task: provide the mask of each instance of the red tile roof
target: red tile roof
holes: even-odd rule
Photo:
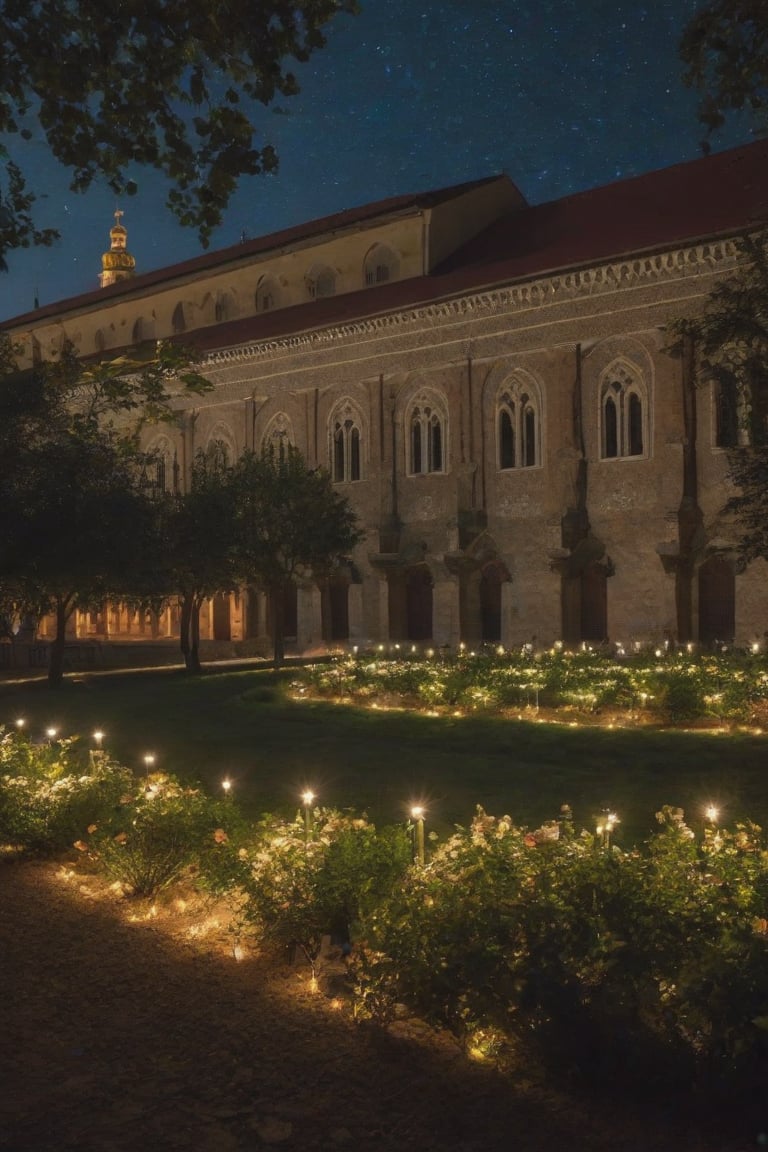
[[[768,222],[768,139],[742,147],[511,213],[486,229],[428,276],[407,279],[211,327],[189,334],[197,347],[208,350],[290,334],[383,313],[401,307],[420,306],[459,294],[636,254],[652,252],[705,239],[734,235]]]
[[[471,240],[430,275],[416,277],[198,329],[185,338],[204,351],[246,342],[273,338],[431,302],[460,294],[632,255],[657,251],[705,239],[738,234],[768,221],[768,139],[536,206],[514,210]],[[5,326],[42,321],[45,317],[165,283],[313,236],[396,212],[434,205],[484,181],[415,196],[395,197],[210,254],[15,318]]]
[[[506,175],[497,175],[425,192],[399,195],[343,211],[260,237],[200,255],[174,265],[167,266],[120,281],[110,286],[46,305],[5,322],[8,326],[34,322],[102,302],[169,284],[176,279],[224,270],[226,265],[247,263],[250,258],[318,237],[375,222],[396,215],[432,208],[483,185],[499,181],[506,183],[513,191],[520,203],[525,204],[525,200]]]

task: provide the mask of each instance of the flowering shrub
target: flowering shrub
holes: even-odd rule
[[[431,1021],[450,1028],[475,1047],[477,1035],[503,1035],[532,1043],[547,1060],[598,1075],[617,1068],[722,1074],[738,1071],[763,1056],[768,1016],[768,856],[758,828],[744,824],[732,832],[709,830],[702,844],[695,841],[679,810],[665,809],[659,814],[662,826],[643,851],[624,852],[588,832],[575,833],[568,813],[532,833],[480,811],[469,829],[460,829],[435,852],[427,867],[410,869],[405,882],[367,916],[362,927],[363,942],[354,954],[359,1014],[385,1017],[399,1001]]]
[[[239,880],[246,894],[245,917],[264,939],[277,946],[300,949],[311,963],[318,957],[323,936],[333,934],[345,942],[354,936],[359,919],[372,911],[389,892],[402,875],[410,859],[410,844],[404,828],[389,828],[378,832],[366,819],[319,807],[305,817],[301,812],[292,822],[269,816],[258,827],[255,841],[249,850],[240,852]]]
[[[199,865],[220,846],[230,841],[228,829],[239,825],[240,819],[234,806],[225,801],[213,800],[198,790],[184,787],[173,777],[156,774],[137,790],[135,786],[122,796],[119,805],[108,820],[93,827],[87,843],[81,841],[77,846],[87,851],[107,874],[122,884],[134,895],[150,896],[172,884],[192,865]]]
[[[76,740],[62,740],[44,745],[31,744],[23,735],[4,731],[0,737],[0,841],[26,851],[41,854],[51,854],[70,847],[94,821],[98,821],[111,812],[132,780],[131,773],[101,753],[87,771],[83,766]]]
[[[708,717],[720,720],[748,722],[768,710],[768,666],[763,656],[739,652],[715,655],[661,650],[613,657],[602,651],[567,652],[559,648],[534,653],[529,646],[513,651],[483,649],[478,652],[459,652],[392,658],[353,657],[307,669],[300,687],[322,696],[342,696],[365,703],[380,701],[433,708],[460,708],[470,711],[499,709],[564,708],[588,714],[611,708],[653,716],[662,721],[677,724]]]

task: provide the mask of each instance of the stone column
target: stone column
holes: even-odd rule
[[[455,648],[460,642],[459,582],[457,577],[451,577],[444,580],[435,582],[433,590],[433,642],[436,648],[447,644]]]
[[[514,586],[512,581],[506,581],[501,584],[501,644],[506,648],[513,647],[516,642],[513,628],[514,618]]]
[[[322,618],[320,589],[315,585],[297,588],[297,647],[300,652],[318,646],[322,643]]]
[[[363,615],[363,584],[350,584],[348,590],[348,609],[349,643],[358,643],[365,638]]]

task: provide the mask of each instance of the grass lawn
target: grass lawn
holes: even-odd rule
[[[386,823],[404,818],[409,804],[418,799],[428,804],[430,825],[445,831],[453,823],[467,823],[478,803],[497,816],[508,812],[518,823],[531,824],[557,816],[561,803],[571,804],[578,825],[589,825],[602,808],[616,809],[621,819],[616,842],[625,846],[643,838],[655,825],[654,814],[664,803],[683,807],[693,827],[701,826],[705,805],[717,804],[727,824],[746,816],[764,825],[768,818],[768,737],[738,734],[587,728],[488,718],[445,718],[284,699],[276,673],[265,671],[218,672],[191,679],[175,670],[72,678],[56,693],[43,682],[0,685],[0,722],[8,727],[22,715],[33,738],[55,725],[62,735],[88,735],[98,726],[106,732],[105,746],[119,760],[141,772],[145,753],[155,752],[158,767],[217,790],[226,775],[234,781],[234,795],[253,813],[278,809],[290,813],[302,788],[310,786],[324,804],[366,810],[375,822]],[[297,675],[288,671],[283,683]]]

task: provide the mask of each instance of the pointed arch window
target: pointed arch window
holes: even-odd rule
[[[408,472],[412,475],[446,472],[447,446],[447,414],[445,406],[440,397],[430,392],[417,396],[408,409],[406,424],[408,432]]]
[[[600,391],[600,455],[603,460],[647,455],[648,404],[645,383],[639,372],[624,363],[618,363],[609,367],[601,378]]]
[[[540,447],[541,405],[539,394],[532,380],[523,379],[506,383],[497,397],[496,411],[498,467],[502,470],[533,467],[541,463],[541,451]]]
[[[337,483],[358,481],[362,479],[362,436],[363,422],[360,414],[355,405],[346,401],[334,408],[329,421],[331,470],[333,481]]]
[[[269,422],[262,441],[262,451],[274,451],[279,455],[280,449],[285,450],[286,446],[296,447],[291,420],[285,412],[278,412]]]

